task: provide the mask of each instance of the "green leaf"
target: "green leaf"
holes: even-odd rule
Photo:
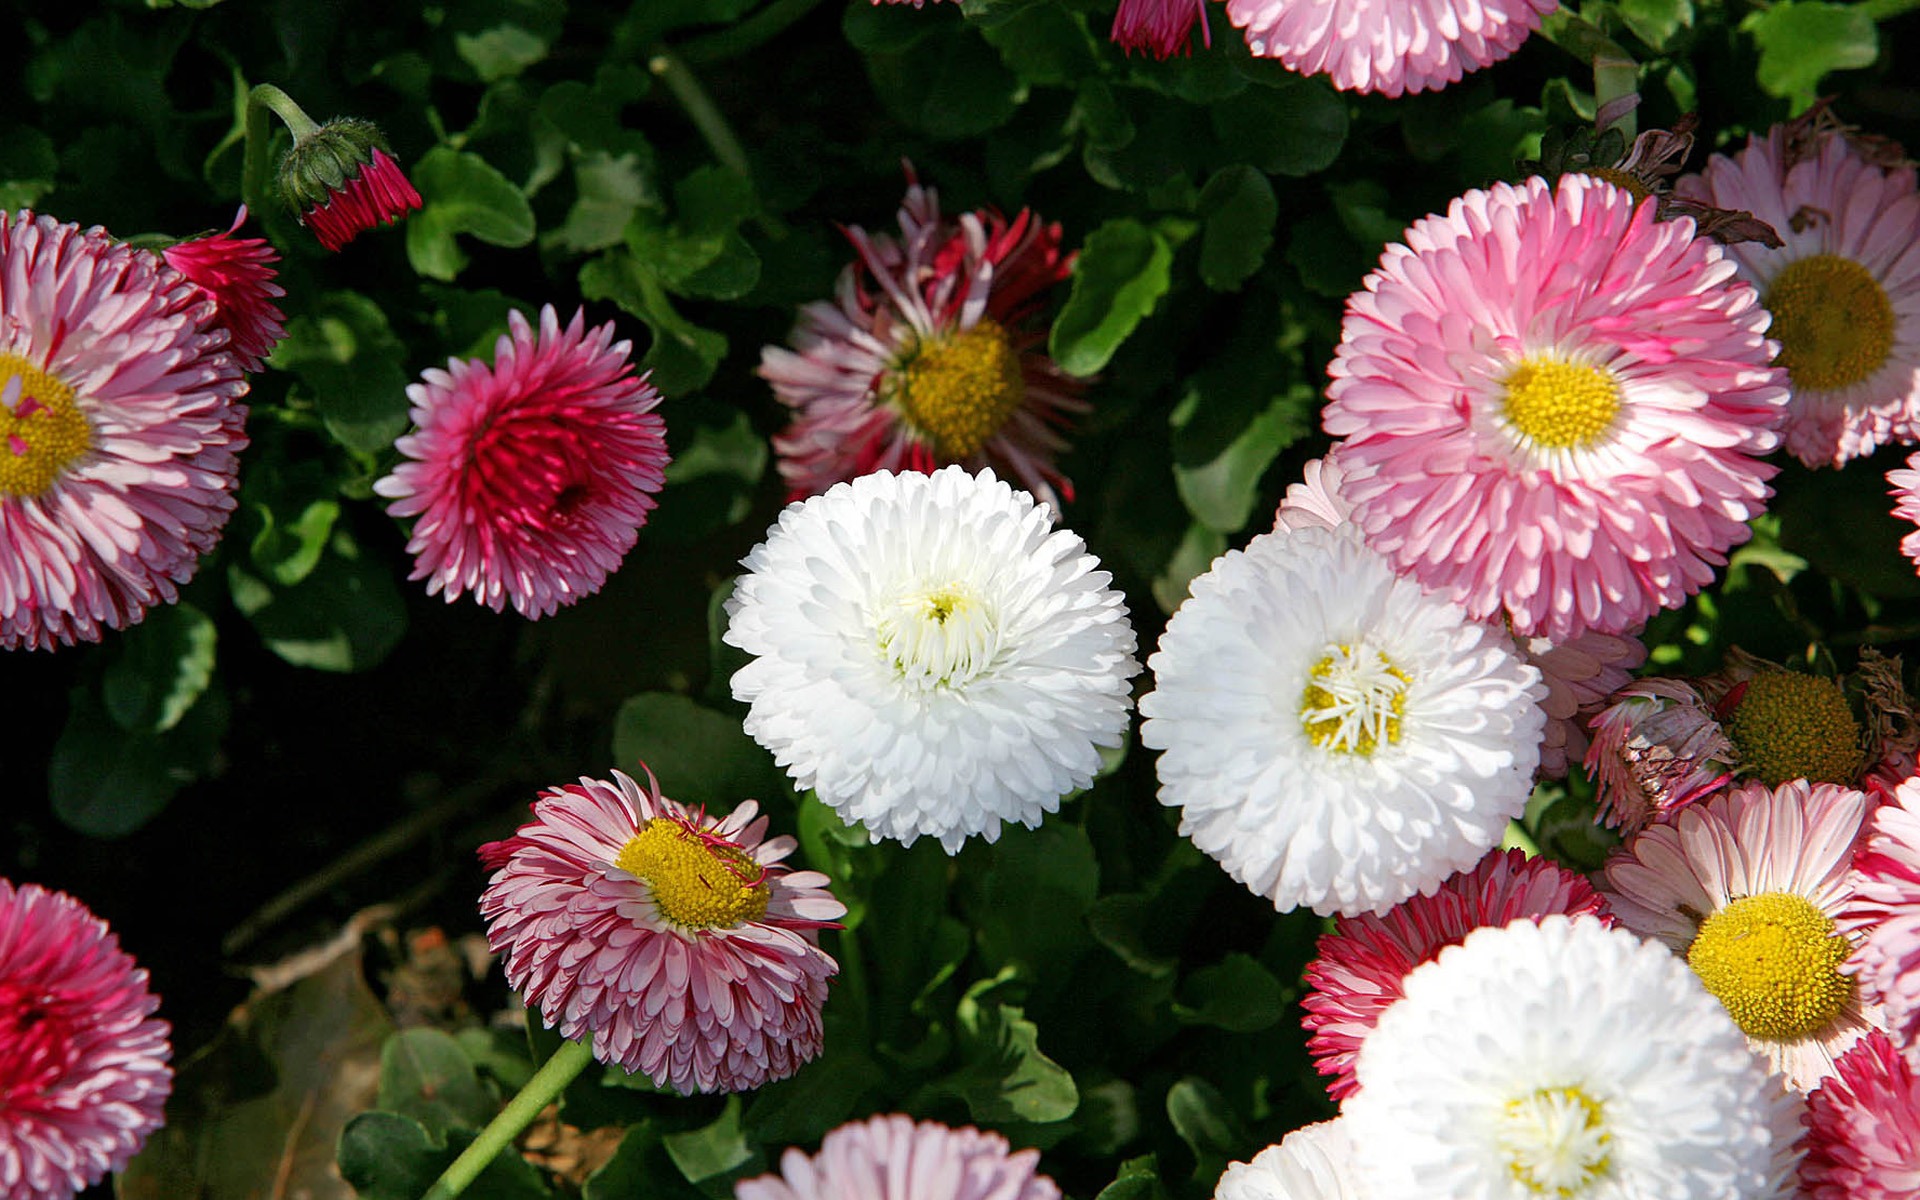
[[[1217,171],[1201,191],[1199,212],[1204,221],[1200,265],[1201,277],[1208,287],[1218,291],[1236,291],[1261,266],[1273,241],[1278,205],[1270,182],[1264,174],[1241,163]]]
[[[524,194],[493,166],[475,154],[439,146],[431,150],[415,165],[409,175],[422,197],[424,207],[407,221],[407,252],[417,274],[451,282],[469,261],[454,241],[463,232],[492,245],[517,248],[532,241],[536,229],[533,212]]]
[[[1071,1075],[1038,1048],[1038,1026],[1025,1018],[1022,1008],[990,1001],[982,1002],[975,996],[993,986],[995,981],[983,981],[962,998],[956,1011],[969,1064],[950,1079],[976,1121],[989,1126],[1018,1121],[1041,1123],[1066,1120],[1078,1106],[1078,1093]]]
[[[719,1118],[699,1129],[663,1135],[662,1141],[669,1156],[687,1180],[695,1183],[734,1171],[757,1161],[763,1165],[764,1161],[742,1135],[740,1122],[741,1102],[738,1094],[728,1095],[725,1107]]]
[[[367,558],[345,529],[338,529],[314,572],[290,587],[276,588],[234,566],[229,566],[229,585],[236,608],[251,621],[268,649],[292,665],[339,672],[365,671],[380,663],[398,642],[406,627],[406,611],[392,572],[383,563]]]
[[[982,31],[1009,68],[1029,84],[1070,85],[1098,70],[1097,46],[1082,16],[1051,5],[1035,5],[1019,12],[1007,20]]]
[[[1172,249],[1158,232],[1130,218],[1116,218],[1103,224],[1088,237],[1075,264],[1071,294],[1051,330],[1048,348],[1053,359],[1068,373],[1084,377],[1099,371],[1137,326],[1152,311],[1171,284]]]
[[[1664,50],[1680,31],[1692,27],[1694,15],[1694,0],[1619,0],[1620,15],[1634,35],[1656,50]]]
[[[614,765],[638,777],[641,762],[654,771],[664,793],[684,804],[705,805],[718,811],[728,811],[744,799],[768,797],[788,790],[771,756],[742,731],[739,720],[703,707],[687,697],[672,693],[656,692],[636,695],[623,702],[614,720],[613,741]]]
[[[288,334],[272,355],[273,366],[292,372],[310,394],[329,432],[344,445],[366,454],[386,450],[407,426],[409,406],[405,391],[409,376],[403,366],[405,349],[390,329],[385,313],[370,299],[356,292],[323,293],[304,305],[305,313],[288,321]]]
[[[517,75],[545,58],[550,50],[548,41],[532,31],[515,24],[502,24],[475,34],[455,33],[453,39],[457,54],[471,66],[482,81],[487,83]]]
[[[33,127],[10,122],[0,134],[0,209],[11,210],[32,206],[54,188],[58,167],[58,160],[52,140],[47,134]]]
[[[1755,77],[1767,92],[1804,104],[1812,102],[1822,79],[1832,71],[1870,66],[1878,55],[1877,28],[1864,6],[1823,3],[1816,0],[1779,3],[1753,14],[1742,23],[1742,28],[1752,34],[1761,54]]]
[[[1114,1181],[1098,1193],[1096,1200],[1165,1200],[1166,1192],[1159,1179],[1156,1156],[1149,1155],[1124,1161]]]
[[[634,1200],[640,1196],[650,1200],[705,1200],[704,1193],[684,1181],[667,1156],[660,1133],[649,1120],[630,1125],[613,1156],[588,1178],[583,1193],[584,1200]]]
[[[579,278],[583,295],[588,299],[611,299],[626,311],[645,320],[655,337],[642,365],[653,372],[652,381],[665,395],[674,396],[704,388],[727,349],[727,339],[720,333],[693,325],[674,309],[658,279],[632,253],[614,249],[583,265]]]
[[[1069,963],[1092,943],[1083,917],[1098,893],[1099,867],[1085,831],[1070,823],[1049,820],[1033,830],[1007,829],[995,845],[974,847],[966,865],[979,858],[987,859],[987,869],[973,877],[967,908],[982,957],[993,968],[1020,963],[1048,987],[1060,986]]]
[[[47,768],[48,792],[54,813],[64,824],[92,838],[118,838],[134,832],[156,816],[180,789],[204,773],[227,728],[231,710],[223,689],[210,686],[167,733],[130,732],[114,721],[101,701],[86,689],[70,690],[68,721],[52,748]]]
[[[1259,485],[1266,470],[1282,450],[1309,432],[1316,394],[1304,385],[1297,384],[1274,396],[1209,459],[1187,461],[1194,438],[1176,436],[1175,483],[1183,503],[1196,520],[1213,530],[1232,535],[1246,526],[1262,496]],[[1234,422],[1245,415],[1220,405],[1203,405],[1209,382],[1204,371],[1176,409],[1174,419],[1179,434],[1187,434],[1200,423],[1190,418],[1196,412]],[[1242,360],[1228,360],[1227,366],[1238,366]]]
[[[451,1152],[436,1144],[421,1123],[405,1116],[376,1110],[363,1112],[352,1118],[341,1132],[337,1155],[340,1173],[362,1200],[416,1200],[430,1187],[451,1160]]]
[[[1200,969],[1184,980],[1180,991],[1183,1001],[1173,1006],[1174,1015],[1183,1022],[1212,1025],[1237,1033],[1249,1033],[1270,1027],[1284,1015],[1285,997],[1281,983],[1258,961],[1243,953],[1232,953],[1217,964]]]
[[[122,729],[159,733],[175,728],[212,682],[218,633],[211,619],[185,601],[152,610],[142,622],[122,635],[119,654],[102,676],[102,696],[107,711]]]
[[[1129,968],[1150,978],[1165,978],[1172,975],[1178,967],[1178,954],[1152,946],[1149,940],[1154,927],[1152,919],[1159,907],[1155,898],[1146,892],[1112,893],[1099,897],[1088,912],[1089,927],[1095,939],[1121,959]]]
[[[1245,92],[1210,108],[1213,130],[1236,158],[1270,174],[1302,176],[1326,169],[1339,155],[1348,131],[1347,105],[1322,79],[1316,78],[1280,88]]]
[[[666,488],[661,505],[647,527],[650,538],[677,543],[693,542],[744,520],[753,506],[758,483],[764,476],[770,451],[765,438],[756,432],[746,414],[731,406],[709,405],[726,422],[719,426],[697,422],[696,414],[687,410],[699,402],[676,409],[675,435],[684,436],[691,427],[691,441],[677,451],[666,469]]]
[[[1194,521],[1189,526],[1179,545],[1152,584],[1152,594],[1163,612],[1174,612],[1187,597],[1191,580],[1209,569],[1213,561],[1227,549],[1225,534]]]
[[[479,1078],[468,1055],[453,1036],[436,1028],[411,1028],[392,1035],[382,1047],[378,1107],[417,1120],[438,1142],[456,1128],[478,1130],[492,1117],[496,1104]]]
[[[937,6],[923,12],[898,6],[860,2],[847,4],[842,12],[842,28],[847,39],[856,49],[869,53],[897,53],[911,48],[927,38],[950,29],[953,19]]]
[[[1014,113],[1023,85],[1004,64],[999,54],[973,30],[963,27],[941,30],[902,53],[874,53],[866,62],[876,92],[890,112],[906,124],[936,138],[955,139],[983,134],[1002,125]]]
[[[626,244],[638,263],[669,290],[684,295],[717,299],[735,299],[751,291],[759,279],[760,259],[737,231],[738,223],[759,210],[751,182],[731,170],[704,166],[676,184],[676,218],[670,225],[641,209],[626,232]]]
[[[1174,1129],[1191,1150],[1196,1160],[1195,1179],[1215,1179],[1248,1140],[1223,1095],[1211,1084],[1196,1076],[1187,1076],[1176,1082],[1167,1093],[1166,1110]]]
[[[655,199],[643,158],[631,151],[614,154],[596,149],[582,154],[574,164],[576,199],[562,224],[548,233],[544,242],[575,252],[595,251],[620,244],[630,223],[642,205]]]
[[[855,1049],[837,1047],[830,1033],[827,1050],[821,1058],[803,1067],[798,1075],[756,1089],[742,1119],[752,1139],[766,1146],[813,1145],[827,1132],[853,1115],[862,1096],[888,1081],[889,1073],[871,1058]]]

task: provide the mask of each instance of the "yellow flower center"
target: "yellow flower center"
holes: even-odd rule
[[[1381,744],[1396,744],[1401,736],[1409,676],[1374,647],[1336,644],[1313,667],[1302,696],[1300,716],[1307,734],[1316,746],[1335,752],[1371,756]]]
[[[649,884],[656,907],[669,922],[689,930],[734,927],[765,915],[771,894],[765,869],[737,845],[701,832],[685,821],[668,818],[650,819],[623,847],[614,865]]]
[[[908,589],[880,610],[876,630],[879,652],[902,680],[923,688],[949,687],[967,682],[992,662],[998,650],[998,626],[990,607],[963,583],[951,583]]]
[[[1627,172],[1610,167],[1587,167],[1582,169],[1581,173],[1614,185],[1630,193],[1633,197],[1636,203],[1646,199],[1653,194],[1653,190],[1646,182]]]
[[[1831,680],[1798,672],[1776,671],[1754,676],[1728,722],[1727,731],[1741,756],[1742,765],[1771,787],[1793,779],[1839,784],[1851,784],[1861,764],[1860,729],[1842,690]]]
[[[1534,1195],[1575,1198],[1610,1172],[1610,1136],[1605,1123],[1604,1105],[1577,1086],[1535,1089],[1532,1093],[1508,1101],[1500,1118],[1497,1138],[1507,1157],[1509,1171],[1516,1182]]]
[[[47,491],[66,467],[92,447],[89,422],[76,403],[74,390],[57,378],[37,368],[21,356],[0,353],[0,495],[35,497]]]
[[[983,318],[974,326],[922,342],[911,360],[890,374],[886,395],[915,429],[932,440],[940,457],[951,460],[965,459],[977,453],[1024,401],[1026,392],[1019,354],[999,324]]]
[[[1847,940],[1835,932],[1834,922],[1802,895],[1775,892],[1736,900],[1706,919],[1687,953],[1689,963],[1709,992],[1718,998],[1743,1032],[1756,1039],[1785,1043],[1817,1034],[1835,1021],[1854,992],[1852,982],[1838,970],[1850,951]]]
[[[1894,343],[1895,315],[1889,298],[1873,275],[1862,265],[1840,256],[1822,254],[1800,259],[1786,266],[1775,278],[1763,303],[1773,316],[1769,334],[1783,345],[1777,363],[1787,369],[1795,387],[1825,391],[1845,388],[1868,379],[1886,363]]]
[[[1620,408],[1619,391],[1611,375],[1602,369],[1546,359],[1526,358],[1516,365],[1505,380],[1504,416],[1515,429],[1536,444],[1554,449],[1583,448],[1599,440],[1610,428]]]

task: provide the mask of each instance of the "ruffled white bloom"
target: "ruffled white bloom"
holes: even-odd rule
[[[1119,745],[1126,736],[1135,640],[1121,595],[1075,533],[1053,529],[1051,510],[982,469],[976,476],[955,465],[930,474],[876,472],[787,507],[765,540],[742,561],[747,568],[729,601],[725,641],[756,657],[732,677],[733,696],[752,706],[743,726],[803,788],[810,788],[848,822],[864,823],[873,839],[936,837],[951,854],[972,834],[994,841],[1004,820],[1034,827],[1069,792],[1088,786],[1101,763],[1099,747]]]
[[[1354,1149],[1344,1121],[1338,1118],[1299,1128],[1286,1136],[1279,1144],[1267,1147],[1247,1163],[1230,1163],[1216,1185],[1215,1200],[1362,1200],[1366,1193],[1359,1188],[1352,1164]]]
[[[1692,1200],[1775,1196],[1790,1178],[1778,1139],[1791,1136],[1797,1100],[1769,1073],[1722,1008],[1665,948],[1589,917],[1555,916],[1479,930],[1406,976],[1404,997],[1386,1010],[1360,1050],[1357,1066],[1361,1087],[1344,1109],[1362,1183],[1373,1196],[1453,1200]]]
[[[1520,660],[1511,638],[1471,619],[1461,606],[1424,593],[1415,581],[1402,578],[1349,527],[1268,533],[1217,560],[1170,622],[1152,660],[1157,688],[1141,701],[1143,744],[1159,751],[1160,801],[1183,809],[1180,830],[1252,890],[1284,910],[1307,904],[1320,914],[1380,912],[1416,893],[1431,894],[1445,877],[1472,866],[1498,841],[1529,795],[1542,737],[1540,673]]]

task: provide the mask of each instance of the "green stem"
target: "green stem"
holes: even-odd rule
[[[559,1048],[476,1138],[445,1171],[421,1200],[452,1200],[460,1195],[480,1174],[581,1072],[593,1060],[588,1042],[566,1041]]]
[[[727,60],[748,52],[769,41],[818,5],[821,0],[775,0],[752,16],[727,29],[687,41],[680,46],[678,53],[685,63],[700,65]]]
[[[320,126],[309,118],[302,108],[282,90],[272,84],[260,84],[251,89],[249,96],[249,109],[264,106],[282,119],[297,143],[317,132]]]
[[[273,206],[268,204],[273,166],[270,155],[272,134],[268,121],[268,113],[279,116],[297,143],[320,129],[284,91],[271,84],[260,84],[252,88],[247,95],[242,185],[242,200],[263,222]]]
[[[659,49],[649,58],[649,70],[664,84],[684,110],[719,162],[748,180],[753,177],[745,152],[724,116],[683,60],[670,51]]]

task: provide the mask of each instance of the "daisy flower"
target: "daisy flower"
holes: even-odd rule
[[[1160,802],[1182,810],[1180,829],[1239,881],[1283,911],[1306,904],[1320,914],[1382,912],[1417,892],[1430,895],[1447,875],[1471,867],[1496,843],[1529,796],[1543,723],[1539,673],[1521,661],[1508,637],[1469,618],[1463,609],[1400,577],[1350,529],[1267,533],[1216,560],[1172,618],[1151,661],[1156,689],[1141,701],[1143,744],[1159,751]]]
[[[1920,1041],[1920,778],[1910,778],[1899,786],[1887,801],[1873,810],[1868,840],[1856,857],[1849,882],[1852,898],[1838,919],[1842,929],[1860,939],[1853,957],[1843,969],[1857,978],[1865,995],[1882,1006],[1888,1027],[1899,1046],[1912,1048]]]
[[[732,677],[733,698],[751,705],[744,727],[804,789],[811,789],[849,823],[862,822],[873,840],[935,837],[950,854],[975,833],[993,842],[1005,820],[1033,827],[1069,792],[1089,786],[1101,763],[1100,748],[1120,745],[1127,737],[1135,642],[1123,598],[1076,534],[1052,529],[1052,511],[983,470],[976,475],[954,465],[928,475],[879,472],[787,507],[765,540],[742,561],[747,569],[727,602],[726,642],[755,657]]]
[[[831,486],[878,470],[929,472],[946,463],[993,469],[1035,494],[1056,511],[1073,490],[1054,464],[1066,444],[1060,431],[1089,406],[1081,397],[1082,384],[1063,373],[1044,352],[1047,331],[1037,318],[1049,290],[1071,273],[1073,256],[1061,251],[1061,229],[1023,210],[1010,221],[990,210],[944,217],[934,190],[920,185],[909,166],[907,195],[899,212],[900,237],[847,228],[858,257],[839,277],[835,299],[805,305],[791,340],[795,349],[764,347],[759,373],[795,415],[789,429],[773,438],[780,470],[794,500],[822,492]]]
[[[243,371],[258,372],[285,334],[284,315],[273,301],[286,293],[275,280],[279,256],[264,238],[235,238],[248,213],[242,204],[229,231],[179,242],[161,252],[167,263],[189,279],[214,305],[213,326],[229,332],[228,348],[239,360]]]
[[[1631,834],[1720,789],[1730,781],[1739,756],[1708,702],[1692,682],[1678,679],[1644,678],[1617,689],[1607,707],[1591,720],[1592,741],[1585,756],[1585,767],[1594,780],[1601,822]]]
[[[1137,49],[1149,53],[1162,60],[1187,52],[1191,30],[1197,22],[1201,27],[1205,44],[1211,46],[1210,31],[1205,23],[1204,0],[1120,0],[1110,32],[1110,41],[1130,52]]]
[[[163,1107],[172,1087],[168,1023],[153,1016],[159,1002],[149,989],[147,972],[122,950],[106,924],[70,895],[0,879],[0,1194],[12,1200],[67,1200],[125,1165],[164,1121]]]
[[[294,144],[281,163],[277,178],[279,192],[302,225],[309,227],[326,250],[337,252],[362,232],[381,224],[391,225],[423,206],[422,198],[390,154],[385,139],[371,122],[343,117],[316,127],[301,114],[296,121],[283,111],[295,136]]]
[[[645,376],[631,375],[628,341],[616,341],[612,322],[586,331],[580,309],[563,331],[551,305],[542,307],[537,335],[521,312],[509,313],[509,330],[497,343],[495,363],[450,360],[446,370],[430,369],[408,391],[415,430],[395,443],[407,460],[373,486],[395,517],[418,516],[407,548],[416,557],[411,579],[428,579],[428,594],[444,592],[449,603],[470,590],[476,601],[498,612],[509,602],[526,618],[544,617],[597,591],[635,543],[662,487],[668,455],[662,418],[653,412],[661,397]]]
[[[1849,906],[1848,868],[1868,809],[1865,796],[1848,788],[1798,780],[1773,789],[1753,782],[1683,810],[1666,823],[1650,825],[1614,852],[1605,866],[1603,891],[1621,925],[1662,942],[1687,962],[1748,1038],[1797,1091],[1809,1091],[1832,1072],[1834,1060],[1870,1028],[1884,1024],[1878,1005],[1863,1003],[1854,980],[1842,971],[1852,945],[1835,920]]]
[[[1231,1162],[1216,1184],[1213,1200],[1365,1200],[1352,1167],[1355,1152],[1344,1121],[1337,1118],[1296,1129],[1277,1144],[1268,1147],[1248,1162]]]
[[[918,1122],[897,1113],[845,1124],[826,1134],[815,1156],[790,1147],[781,1158],[781,1173],[741,1180],[734,1185],[736,1200],[1058,1200],[1062,1193],[1052,1180],[1037,1171],[1039,1151],[1030,1149],[1013,1152],[1004,1136],[970,1127],[956,1129],[931,1121]]]
[[[1893,511],[1893,516],[1920,526],[1920,453],[1915,453],[1906,460],[1906,467],[1889,470],[1887,480],[1896,502]],[[1915,563],[1916,570],[1920,572],[1920,528],[1903,536],[1900,545],[1901,552]]]
[[[1460,80],[1464,74],[1509,57],[1540,24],[1541,17],[1557,8],[1556,0],[1494,0],[1483,4],[1464,0],[1227,0],[1227,18],[1243,32],[1253,55],[1276,58],[1300,74],[1326,74],[1337,89],[1380,93],[1390,97],[1439,89]]]
[[[1321,458],[1309,461],[1303,468],[1301,480],[1289,485],[1276,512],[1273,531],[1284,532],[1307,528],[1337,528],[1351,521],[1353,507],[1341,491],[1345,476],[1338,462],[1335,451],[1330,451]]]
[[[1607,906],[1586,879],[1545,858],[1529,858],[1517,849],[1491,852],[1471,870],[1448,877],[1431,896],[1412,896],[1382,914],[1336,917],[1332,931],[1319,937],[1317,957],[1306,967],[1307,994],[1302,1000],[1308,1048],[1334,1099],[1342,1100],[1357,1090],[1353,1065],[1360,1047],[1384,1011],[1401,997],[1405,975],[1478,928],[1555,914],[1595,916],[1612,925]]]
[[[1792,390],[1783,429],[1788,450],[1808,466],[1840,465],[1891,441],[1920,439],[1920,249],[1920,199],[1912,166],[1884,167],[1866,158],[1838,131],[1800,133],[1777,125],[1734,156],[1713,155],[1703,173],[1679,181],[1680,195],[1749,211],[1775,228],[1784,244],[1776,249],[1752,242],[1727,249],[1741,276],[1760,291]]]
[[[1807,1147],[1799,1178],[1806,1200],[1909,1200],[1920,1193],[1920,1082],[1912,1065],[1883,1033],[1876,1031],[1863,1038],[1837,1062],[1836,1073],[1808,1098]]]
[[[1754,292],[1733,279],[1718,244],[1695,236],[1691,221],[1656,222],[1654,208],[1611,184],[1570,173],[1553,189],[1540,179],[1467,193],[1441,215],[1418,220],[1348,303],[1323,422],[1342,443],[1343,490],[1370,542],[1424,585],[1460,602],[1478,619],[1509,618],[1517,633],[1564,642],[1589,629],[1623,635],[1710,582],[1765,501],[1785,388]]]
[[[113,242],[106,233],[22,211],[0,220],[0,414],[0,648],[45,647],[100,639],[101,631],[133,625],[151,605],[172,602],[217,540],[231,512],[246,409],[236,401],[248,391],[237,356],[227,351],[228,334],[215,326],[215,303],[157,255]]]
[[[1571,1200],[1771,1196],[1775,1194],[1777,1140],[1789,1131],[1797,1104],[1743,1044],[1740,1033],[1687,970],[1662,948],[1588,917],[1549,916],[1476,931],[1406,977],[1404,998],[1386,1010],[1359,1052],[1359,1089],[1342,1110],[1368,1195],[1386,1197],[1511,1200],[1548,1195]]]
[[[533,806],[533,820],[508,839],[480,847],[481,860],[493,874],[480,902],[491,948],[503,954],[508,982],[566,1039],[592,1038],[593,1056],[683,1094],[747,1090],[791,1075],[822,1050],[821,1009],[838,964],[817,945],[817,929],[830,928],[846,909],[826,891],[826,876],[781,865],[797,846],[793,837],[765,838],[767,822],[750,799],[719,820],[663,797],[649,772],[647,787],[615,770],[612,782],[588,779],[544,792]]]

